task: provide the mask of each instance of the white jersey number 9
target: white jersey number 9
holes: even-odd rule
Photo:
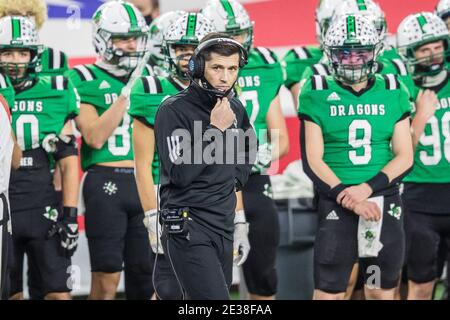
[[[371,158],[372,153],[371,140],[372,132],[372,128],[370,124],[367,120],[353,120],[350,125],[349,128],[348,142],[354,149],[358,149],[363,148],[363,154],[357,150],[353,150],[349,151],[349,158],[351,162],[355,165],[363,165],[368,164]],[[362,138],[357,138],[357,131],[363,131]]]

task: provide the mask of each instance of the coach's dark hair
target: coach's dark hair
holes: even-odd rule
[[[215,53],[224,56],[228,57],[235,54],[240,54],[240,50],[237,46],[224,43],[219,43],[212,46],[202,50],[201,54],[206,62],[211,59],[211,53]],[[214,32],[207,35],[201,40],[200,44],[212,39],[225,38],[232,39],[229,35],[222,33],[216,33]]]

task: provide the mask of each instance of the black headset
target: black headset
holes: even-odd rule
[[[199,79],[204,76],[205,66],[205,62],[204,57],[201,53],[205,50],[213,46],[220,44],[228,44],[236,47],[240,50],[239,57],[239,68],[243,68],[247,64],[248,60],[248,54],[245,48],[238,42],[232,39],[228,38],[214,38],[206,41],[200,44],[195,50],[190,59],[188,67],[188,75],[193,79]]]

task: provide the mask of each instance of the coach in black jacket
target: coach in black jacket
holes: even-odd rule
[[[162,242],[165,254],[171,260],[176,274],[189,299],[228,299],[232,278],[233,255],[240,257],[240,265],[245,259],[250,248],[247,240],[248,226],[242,213],[235,214],[236,200],[235,192],[246,183],[256,156],[257,145],[256,137],[245,110],[240,101],[233,96],[233,88],[238,76],[239,69],[245,65],[247,57],[245,49],[238,43],[221,34],[209,34],[199,45],[189,62],[189,75],[192,81],[187,89],[164,101],[160,107],[155,120],[156,143],[161,163],[160,213],[163,226]],[[172,233],[164,220],[166,209],[178,209],[187,207],[186,213],[179,214],[185,218],[186,224],[181,226],[182,233],[175,226]],[[233,253],[233,239],[240,242],[238,247]]]

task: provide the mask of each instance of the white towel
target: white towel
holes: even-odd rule
[[[84,215],[86,209],[85,204],[83,193],[84,184],[88,173],[87,170],[83,175],[80,185],[79,189],[78,200],[77,209],[78,207],[78,212],[80,215]]]
[[[359,216],[358,233],[358,249],[359,257],[363,258],[368,257],[377,257],[380,250],[382,249],[383,245],[380,241],[380,237],[382,229],[383,216],[384,200],[384,196],[379,196],[377,197],[369,198],[368,201],[374,202],[379,208],[381,212],[381,216],[379,221],[369,221]]]

